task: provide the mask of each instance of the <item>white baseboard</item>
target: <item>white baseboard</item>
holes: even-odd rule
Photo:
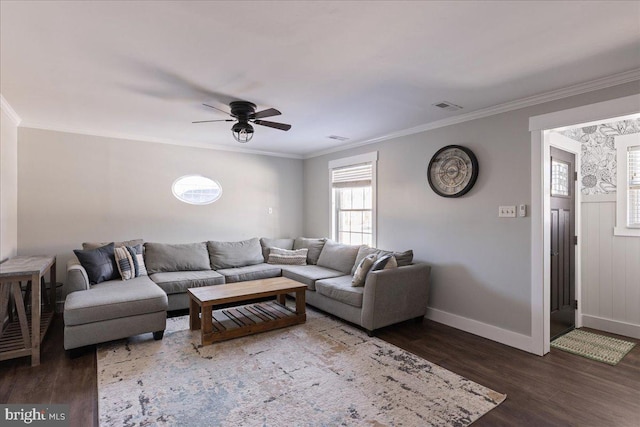
[[[633,338],[640,339],[640,325],[628,323],[620,321],[589,315],[582,314],[582,323],[583,327],[587,327]]]
[[[444,311],[432,308],[428,308],[426,316],[429,319],[494,341],[531,353],[536,354],[533,349],[532,337],[484,323]]]

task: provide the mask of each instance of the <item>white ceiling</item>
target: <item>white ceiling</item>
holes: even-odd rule
[[[383,137],[411,128],[609,76],[640,71],[640,2],[557,1],[437,2],[328,1],[188,2],[148,1],[67,2],[1,1],[1,23],[0,92],[22,120],[21,125],[93,134],[236,149],[240,148],[305,157],[319,152]],[[276,107],[283,115],[267,119],[292,124],[289,133],[259,126],[252,141],[242,146],[233,139],[229,123],[190,124],[193,120],[222,119],[226,116],[200,104],[207,102],[224,110],[231,100],[249,100],[261,109]],[[445,112],[431,105],[444,100],[465,107],[458,112]],[[329,134],[350,137],[345,143],[328,139]]]

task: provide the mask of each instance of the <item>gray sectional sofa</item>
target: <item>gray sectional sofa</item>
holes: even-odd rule
[[[86,270],[77,259],[72,259],[67,266],[66,298],[64,312],[64,346],[67,350],[153,331],[155,339],[161,339],[166,323],[166,312],[189,308],[189,300],[186,292],[188,288],[283,276],[307,284],[306,303],[362,327],[371,333],[376,329],[413,318],[422,318],[426,313],[428,296],[430,267],[425,263],[412,263],[413,252],[393,253],[399,267],[372,271],[366,275],[364,286],[354,287],[351,283],[357,266],[364,257],[371,254],[382,255],[391,253],[363,246],[344,245],[325,239],[280,239],[256,238],[238,242],[213,242],[182,244],[144,243],[144,262],[147,274],[125,281],[117,279],[91,284]],[[286,249],[307,248],[307,265],[268,264],[271,247]],[[142,245],[142,240],[115,243],[122,246]],[[100,243],[84,243],[83,248],[88,250],[99,247]]]

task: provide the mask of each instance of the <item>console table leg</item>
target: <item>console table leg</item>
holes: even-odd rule
[[[32,323],[31,348],[32,352],[31,357],[31,365],[36,366],[40,364],[40,340],[41,306],[41,301],[40,278],[39,274],[34,274],[32,278],[32,298],[31,317]]]
[[[28,323],[27,319],[23,300],[22,293],[19,282],[14,282],[10,285],[12,290],[12,291],[17,313],[23,339],[24,345],[27,349],[31,348],[31,342],[29,334]]]
[[[50,302],[50,308],[53,314],[56,312],[56,290],[57,280],[56,267],[56,263],[53,263],[50,269],[50,292],[49,296]]]
[[[5,287],[0,285],[0,325],[4,327],[4,320],[8,312],[9,312],[10,302],[11,285],[10,284]]]

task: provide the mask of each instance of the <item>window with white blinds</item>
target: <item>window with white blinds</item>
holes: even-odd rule
[[[628,164],[627,162],[628,176],[628,185],[627,190],[628,194],[627,201],[627,225],[630,227],[640,227],[640,146],[631,146],[627,148]]]
[[[614,235],[621,236],[631,236],[640,237],[640,133],[616,136],[614,141],[617,154],[616,155],[617,166],[616,205],[616,225],[614,228]]]
[[[375,243],[375,165],[377,158],[377,153],[374,155],[355,156],[351,158],[330,162],[330,169],[332,200],[332,229],[333,239],[341,243],[352,245],[358,245],[365,244],[373,247]]]

